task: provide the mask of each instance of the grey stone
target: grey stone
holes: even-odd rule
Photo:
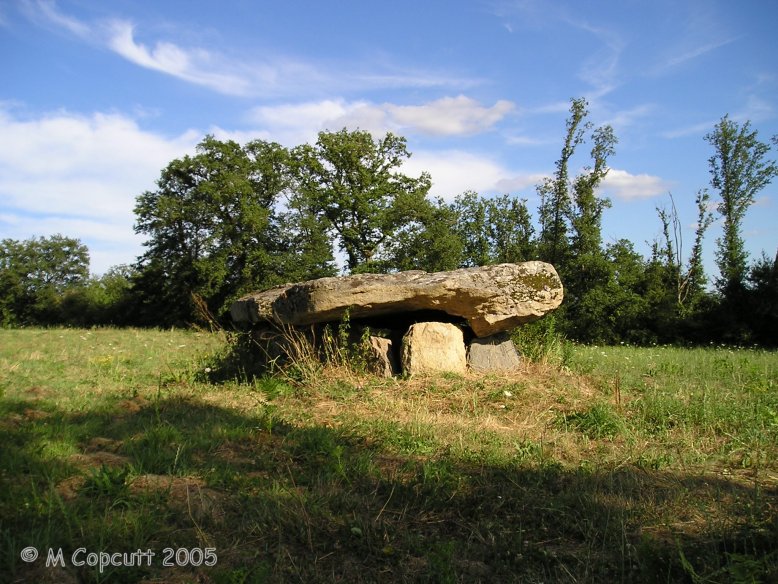
[[[510,337],[506,332],[488,337],[473,339],[469,347],[467,357],[469,370],[476,372],[507,372],[514,371],[520,367],[521,359]]]

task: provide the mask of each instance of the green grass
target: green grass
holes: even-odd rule
[[[226,361],[227,341],[222,335],[179,331],[29,329],[0,331],[0,582],[603,582],[774,582],[778,575],[778,353],[753,350],[559,346],[560,365],[531,365],[511,377],[446,376],[430,379],[384,380],[326,368],[304,382],[284,376],[252,379],[215,370]],[[80,547],[92,552],[155,551],[151,566],[70,566],[71,554]],[[164,549],[215,550],[218,560],[214,566],[162,566]],[[46,550],[63,548],[66,567],[45,567]],[[44,556],[27,565],[19,555],[28,546],[36,546]]]

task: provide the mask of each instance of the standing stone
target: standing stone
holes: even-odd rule
[[[402,363],[403,371],[409,375],[449,372],[464,374],[467,368],[466,352],[463,333],[460,328],[450,323],[430,322],[421,322],[411,326],[408,332],[403,338],[402,349]]]
[[[471,371],[488,373],[489,372],[505,372],[514,371],[519,368],[521,361],[520,357],[508,333],[503,333],[484,338],[473,338],[468,351],[468,365]]]
[[[394,353],[392,340],[385,338],[373,336],[369,337],[368,354],[368,370],[375,375],[383,377],[391,377],[400,372]]]

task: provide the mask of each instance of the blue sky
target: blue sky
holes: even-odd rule
[[[778,133],[778,3],[765,0],[622,0],[618,1],[474,0],[368,2],[364,1],[323,2],[80,0],[20,0],[0,2],[0,238],[20,239],[57,233],[79,238],[90,247],[93,271],[99,273],[112,265],[133,262],[142,252],[142,238],[133,233],[135,196],[154,187],[162,168],[171,160],[191,152],[206,133],[243,142],[259,138],[290,146],[315,141],[317,131],[347,127],[404,135],[413,154],[404,170],[409,174],[432,173],[433,193],[450,200],[470,188],[483,194],[510,193],[526,198],[533,212],[539,203],[533,186],[552,172],[560,151],[570,97],[587,97],[593,124],[611,124],[620,140],[601,194],[614,202],[604,216],[604,241],[629,238],[643,254],[662,229],[654,208],[667,205],[672,191],[684,228],[684,249],[690,250],[694,233],[696,191],[709,185],[708,162],[713,150],[703,138],[726,113],[739,123],[749,119],[763,141]],[[745,219],[744,233],[752,258],[778,250],[778,182],[763,191]],[[721,228],[717,222],[706,237],[706,266],[714,276],[714,247]],[[576,170],[588,162],[586,144],[573,164]]]

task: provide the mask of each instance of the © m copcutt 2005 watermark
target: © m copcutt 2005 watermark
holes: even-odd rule
[[[164,567],[198,567],[202,566],[211,567],[216,565],[218,561],[216,548],[164,548],[160,554],[150,549],[127,552],[90,551],[83,547],[79,547],[68,555],[60,548],[49,548],[45,550],[45,567],[85,566],[96,567],[101,574],[108,568],[117,567],[150,567],[157,562]],[[44,561],[39,550],[29,545],[20,552],[20,557],[24,562],[33,563],[40,559]]]

